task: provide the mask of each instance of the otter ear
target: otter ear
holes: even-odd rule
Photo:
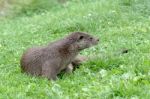
[[[80,35],[78,40],[81,40],[85,37],[83,35]]]

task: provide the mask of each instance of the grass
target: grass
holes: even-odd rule
[[[14,17],[9,18],[1,18],[0,21],[0,87],[0,98],[3,99],[49,99],[57,99],[61,98],[68,99],[83,99],[85,98],[90,99],[94,98],[101,99],[149,99],[150,95],[150,5],[150,0],[80,0],[70,0],[63,3],[55,3],[49,8],[43,11],[36,11],[39,13],[32,13],[36,10],[29,10],[28,8],[24,8],[25,12],[24,11]],[[23,52],[26,48],[31,47],[35,45],[40,45],[47,44],[48,42],[56,40],[65,36],[71,31],[84,31],[96,36],[100,38],[100,42],[98,46],[82,51],[81,54],[86,55],[92,55],[99,58],[89,61],[84,64],[72,74],[68,75],[64,75],[58,80],[54,82],[43,78],[38,77],[34,77],[21,73],[19,61],[21,56]],[[129,49],[128,53],[121,54],[123,49]]]

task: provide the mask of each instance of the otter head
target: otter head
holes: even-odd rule
[[[77,48],[77,50],[82,50],[86,48],[88,48],[92,46],[97,45],[99,41],[99,39],[88,34],[83,32],[76,32],[72,33],[69,37],[70,41],[73,41],[73,46],[74,44]]]

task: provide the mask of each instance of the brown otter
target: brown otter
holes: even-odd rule
[[[63,39],[53,42],[45,46],[36,47],[28,49],[22,56],[20,63],[21,65],[21,69],[22,71],[35,76],[41,76],[45,77],[49,79],[56,80],[58,74],[63,70],[67,68],[73,64],[70,63],[72,63],[80,51],[86,48],[88,48],[94,45],[98,44],[99,39],[92,36],[86,33],[82,32],[73,32],[68,36]]]
[[[63,70],[63,72],[68,73],[68,74],[73,72],[73,70],[74,72],[76,68],[79,68],[79,64],[80,65],[86,61],[90,59],[85,56],[79,55],[77,56],[76,56],[74,60]]]

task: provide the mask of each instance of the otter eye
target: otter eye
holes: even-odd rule
[[[85,37],[83,36],[81,36],[80,35],[79,40],[81,40]]]
[[[90,41],[91,40],[94,38],[90,37]]]

